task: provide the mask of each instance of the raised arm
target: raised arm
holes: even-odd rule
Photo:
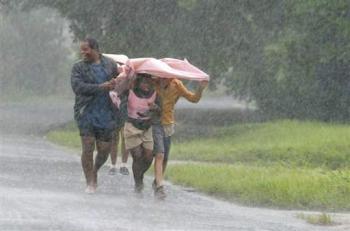
[[[176,81],[176,87],[180,94],[180,96],[184,97],[185,98],[189,101],[195,103],[197,103],[201,98],[203,90],[206,88],[207,84],[207,82],[200,82],[198,87],[194,94],[193,92],[192,92],[187,89],[181,81]]]

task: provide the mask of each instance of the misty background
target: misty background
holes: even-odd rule
[[[77,41],[88,36],[96,38],[99,42],[103,53],[121,53],[131,57],[164,57],[185,58],[211,75],[210,90],[218,89],[214,95],[227,95],[253,103],[266,118],[284,118],[315,119],[325,121],[348,121],[350,100],[349,81],[350,56],[348,51],[350,46],[350,2],[345,0],[330,1],[322,0],[297,1],[287,0],[224,0],[220,1],[202,0],[151,0],[147,1],[131,0],[13,0],[1,0],[0,5],[0,101],[61,97],[71,99],[70,76],[71,67],[78,58],[78,48]]]
[[[0,230],[105,230],[109,229],[146,230],[182,229],[187,230],[349,230],[349,210],[350,174],[349,170],[350,62],[350,0],[72,0],[0,0],[0,162],[4,163],[0,169]],[[124,54],[131,58],[144,57],[187,59],[211,76],[209,86],[198,105],[179,100],[176,110],[176,129],[171,157],[174,164],[167,169],[167,200],[160,204],[155,202],[150,177],[145,178],[145,197],[139,198],[133,195],[133,178],[120,175],[108,177],[108,165],[101,169],[99,192],[93,197],[84,195],[84,179],[80,163],[81,140],[73,118],[74,97],[70,84],[71,67],[79,58],[79,39],[92,36],[98,40],[102,52]],[[307,224],[311,210],[320,211],[329,226],[324,227]],[[197,86],[195,82],[184,82],[191,89]]]

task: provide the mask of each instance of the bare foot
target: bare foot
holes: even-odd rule
[[[85,193],[90,194],[94,194],[96,191],[96,186],[90,185],[89,184],[85,190]]]

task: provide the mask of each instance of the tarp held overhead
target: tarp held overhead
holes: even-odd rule
[[[106,56],[113,59],[115,61],[120,64],[123,64],[132,68],[135,73],[144,73],[163,78],[175,78],[188,80],[201,81],[209,81],[210,78],[209,75],[193,65],[186,60],[182,60],[171,58],[156,59],[154,58],[140,58],[128,59],[126,55],[104,54]]]

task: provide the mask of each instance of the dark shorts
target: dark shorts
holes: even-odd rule
[[[154,144],[153,152],[154,154],[163,153],[164,155],[165,149],[164,141],[165,135],[162,125],[158,124],[154,125],[152,125],[153,138]]]
[[[104,129],[92,127],[82,127],[84,128],[79,128],[80,136],[91,136],[96,138],[94,139],[105,142],[110,142],[112,139],[112,137],[114,130],[108,129]]]
[[[165,133],[164,129],[162,125],[152,125],[153,138],[154,144],[153,153],[154,155],[159,154],[159,153],[164,155],[164,160],[168,160],[170,151],[171,141],[171,136],[166,136]]]

